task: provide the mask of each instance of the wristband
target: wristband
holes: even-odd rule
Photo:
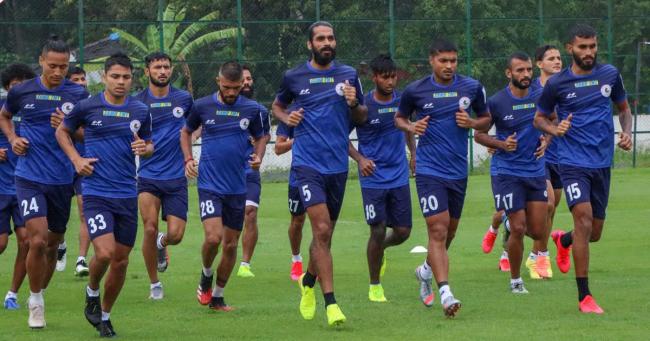
[[[186,164],[190,161],[193,161],[194,160],[193,157],[190,157],[185,160],[185,164]]]

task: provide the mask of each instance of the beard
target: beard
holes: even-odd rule
[[[595,66],[597,61],[597,54],[594,54],[594,56],[593,60],[591,64],[586,64],[584,61],[574,54],[572,54],[574,62],[584,71],[588,71],[592,70]]]
[[[512,84],[517,88],[523,90],[527,89],[530,87],[531,83],[531,78],[525,77],[520,81],[513,78],[512,80]],[[527,80],[528,82],[527,84],[523,84],[523,80],[524,81]]]
[[[247,98],[252,99],[254,95],[254,90],[253,86],[246,86],[244,87],[243,87],[240,93],[242,95]]]
[[[170,84],[171,78],[167,78],[166,81],[162,81],[162,82],[150,76],[149,78],[151,83],[157,87],[161,87],[160,88],[165,87]]]
[[[330,47],[325,47],[327,48],[324,48],[319,51],[314,48],[312,48],[312,52],[314,59],[316,63],[322,66],[326,66],[330,64],[335,58],[336,54],[336,50],[335,49]],[[321,53],[325,51],[330,51],[330,56],[325,56]]]

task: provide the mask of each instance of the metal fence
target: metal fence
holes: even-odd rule
[[[492,94],[506,84],[504,69],[506,56],[518,49],[533,54],[536,45],[547,44],[561,46],[566,32],[575,23],[586,22],[597,28],[599,35],[599,59],[616,65],[622,73],[631,101],[639,115],[635,123],[635,137],[637,144],[633,153],[617,155],[616,166],[650,165],[650,160],[641,157],[650,151],[650,120],[643,116],[650,111],[650,47],[642,42],[650,39],[650,5],[649,1],[577,0],[568,2],[563,0],[469,0],[427,1],[373,0],[360,1],[340,0],[301,0],[281,2],[266,0],[199,0],[191,1],[143,0],[115,0],[111,2],[91,0],[6,0],[0,7],[0,68],[16,60],[36,65],[40,47],[49,34],[56,33],[73,45],[75,61],[88,71],[92,90],[99,91],[102,59],[116,50],[125,50],[138,62],[148,52],[162,49],[175,59],[174,85],[191,90],[196,99],[215,91],[216,70],[223,61],[236,59],[251,65],[255,79],[256,99],[270,105],[285,70],[308,58],[306,27],[316,20],[328,20],[336,27],[338,59],[359,69],[365,88],[371,86],[367,64],[376,54],[389,52],[400,66],[400,87],[431,72],[427,59],[427,46],[434,37],[443,36],[458,43],[460,59],[459,71],[479,79]],[[481,164],[483,149],[470,143],[470,169]],[[136,87],[142,87],[146,80],[138,69]],[[563,54],[564,65],[570,64],[570,58]]]

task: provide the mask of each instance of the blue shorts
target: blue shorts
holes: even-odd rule
[[[161,200],[161,211],[162,219],[166,221],[168,215],[172,215],[181,219],[187,222],[188,202],[188,197],[187,180],[185,177],[171,180],[156,180],[139,177],[137,186],[138,188],[138,193],[148,192]]]
[[[325,203],[327,206],[331,220],[334,221],[338,219],[341,209],[345,192],[345,188],[348,174],[347,172],[332,174],[322,174],[312,168],[303,166],[294,167],[298,186],[302,202],[305,209],[315,205]]]
[[[129,198],[112,198],[88,195],[84,196],[83,209],[91,241],[98,237],[109,233],[113,234],[116,242],[129,247],[133,247],[136,239],[138,220],[138,204],[137,197]]]
[[[289,185],[288,190],[288,198],[289,210],[292,216],[300,216],[305,214],[305,209],[302,203],[301,198],[298,187]]]
[[[562,189],[563,187],[558,164],[550,163],[547,162],[545,167],[546,171],[546,179],[550,181],[553,189]]]
[[[17,198],[20,206],[20,213],[25,223],[32,218],[46,217],[49,230],[54,233],[61,234],[65,233],[70,214],[71,200],[74,194],[74,192],[72,184],[60,185],[50,185],[34,182],[20,177],[16,177],[15,182]]]
[[[534,177],[523,177],[511,175],[499,175],[493,178],[496,182],[496,190],[494,194],[496,210],[505,210],[506,214],[510,214],[526,208],[526,202],[538,201],[547,202],[548,198],[546,179],[544,176]]]
[[[499,194],[498,193],[498,175],[491,175],[491,186],[493,195]],[[498,202],[497,204],[495,200],[495,209],[497,212],[501,210],[503,210],[499,208]]]
[[[382,223],[389,227],[406,227],[411,228],[412,224],[411,198],[410,195],[410,187],[409,184],[399,187],[388,189],[361,188],[365,218],[368,225],[374,225]]]
[[[200,216],[202,221],[210,218],[221,217],[224,226],[238,231],[242,231],[243,227],[245,210],[246,194],[227,194],[225,195],[202,189],[198,188]]]
[[[610,168],[583,168],[566,165],[560,165],[559,167],[566,196],[566,200],[570,210],[577,204],[587,202],[591,202],[593,217],[597,219],[605,219],[608,202],[611,174]]]
[[[246,174],[246,184],[247,188],[246,199],[246,206],[259,207],[261,192],[261,179],[259,171],[254,171]]]
[[[441,213],[445,211],[449,211],[449,217],[456,219],[460,219],[463,207],[467,184],[467,179],[460,179],[456,180],[446,179],[434,176],[416,174],[416,186],[421,209],[424,217],[432,216]]]
[[[15,195],[0,195],[0,234],[11,234],[11,228],[10,224],[13,220],[14,230],[24,227],[24,222],[21,216],[19,207],[17,199]]]
[[[76,173],[75,174],[73,180],[73,184],[74,194],[77,196],[82,195],[82,178],[84,178]]]

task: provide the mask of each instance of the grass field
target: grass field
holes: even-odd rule
[[[456,320],[444,319],[437,297],[433,308],[425,308],[418,300],[418,287],[413,275],[414,268],[423,261],[423,255],[408,253],[414,245],[426,245],[426,232],[418,207],[414,205],[414,229],[410,239],[402,245],[388,250],[388,268],[383,283],[389,303],[384,304],[372,303],[367,300],[368,281],[365,251],[368,229],[363,219],[359,186],[356,180],[349,180],[343,210],[333,240],[336,296],[349,321],[343,327],[333,330],[327,326],[322,296],[318,295],[318,308],[315,320],[305,322],[298,313],[299,292],[296,284],[289,279],[290,251],[286,232],[289,218],[286,206],[286,184],[276,183],[265,184],[259,217],[260,239],[252,264],[256,277],[252,279],[231,278],[225,292],[227,302],[238,309],[231,313],[212,312],[197,303],[195,293],[200,270],[200,246],[203,234],[198,216],[196,189],[191,187],[189,225],[183,242],[170,250],[171,266],[161,277],[165,290],[165,299],[160,302],[148,301],[148,282],[139,245],[133,250],[127,281],[111,316],[118,335],[132,340],[155,339],[310,339],[456,339],[561,339],[648,340],[647,323],[650,316],[649,226],[650,210],[648,191],[650,187],[650,169],[614,170],[606,228],[602,240],[591,247],[591,290],[606,312],[604,316],[585,316],[577,312],[577,294],[573,272],[563,275],[554,266],[555,278],[546,282],[526,280],[529,296],[514,296],[508,291],[509,276],[497,270],[499,246],[489,255],[482,254],[480,242],[493,210],[488,176],[471,176],[459,231],[450,251],[450,285],[464,306]],[[76,251],[77,220],[73,218],[67,235],[69,252],[67,272],[56,273],[46,294],[47,329],[32,332],[27,326],[27,282],[19,293],[21,309],[17,311],[0,310],[0,339],[15,340],[30,339],[51,340],[90,339],[98,336],[83,317],[85,281],[74,277],[72,272]],[[3,295],[8,290],[16,243],[11,237],[9,249],[0,257],[0,288]],[[557,213],[556,228],[571,227],[571,218],[563,200]],[[305,255],[311,234],[307,225],[302,247]],[[140,232],[136,245],[143,240]]]

